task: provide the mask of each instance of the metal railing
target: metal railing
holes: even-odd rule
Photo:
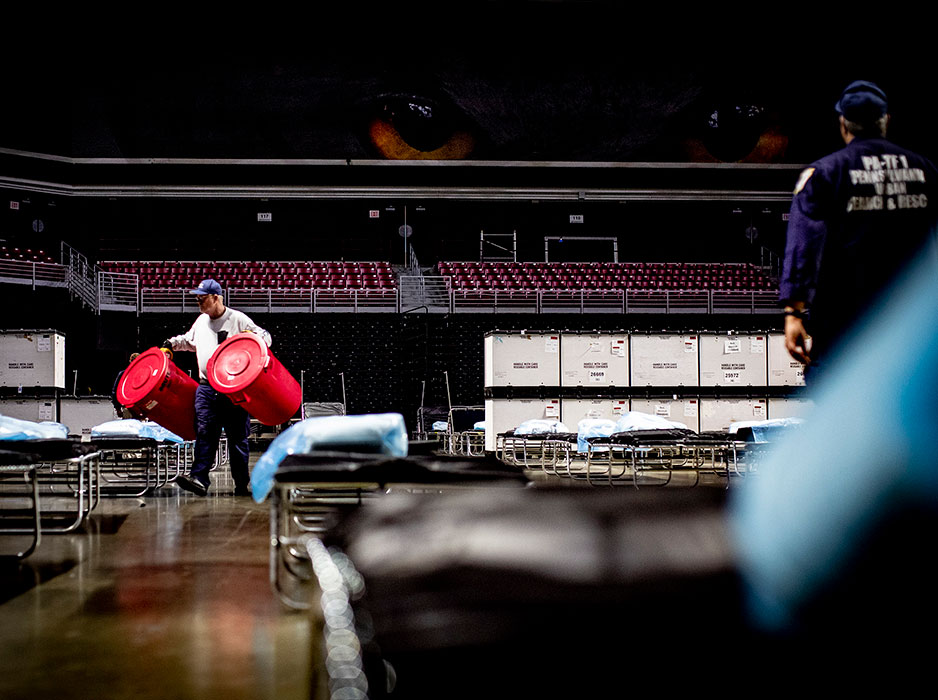
[[[486,312],[575,313],[648,313],[681,314],[746,313],[751,314],[778,313],[778,292],[770,291],[675,290],[514,290],[477,289],[473,290],[451,290],[451,312]]]
[[[139,312],[139,282],[138,275],[130,273],[112,273],[99,271],[96,278],[97,282],[97,289],[98,311],[105,310],[130,311]]]
[[[262,288],[228,289],[226,299],[230,306],[250,312],[398,312],[420,310],[430,313],[546,313],[767,314],[778,311],[777,291],[707,290],[551,290],[453,289],[448,276],[401,275],[399,287],[382,289]],[[63,242],[63,265],[0,259],[0,282],[16,284],[67,288],[71,294],[96,311],[113,310],[136,312],[195,312],[197,308],[194,297],[183,288],[141,288],[136,274],[101,272],[82,255]]]
[[[66,267],[59,264],[0,259],[0,278],[4,283],[28,285],[34,289],[38,287],[56,287],[67,288],[69,275]]]
[[[449,284],[449,279],[437,276],[417,275],[401,275],[399,279],[400,303],[402,312],[407,312],[419,310],[427,312],[446,313],[452,313],[452,295]]]
[[[226,289],[226,304],[246,312],[262,313],[285,312],[398,312],[400,308],[398,291],[394,288],[382,289],[293,289],[271,288]],[[194,312],[198,309],[195,298],[184,289],[156,288],[142,288],[140,292],[139,312]]]
[[[89,262],[86,257],[63,241],[61,245],[61,255],[62,263],[67,269],[68,288],[71,294],[77,297],[85,304],[98,311],[97,289],[96,278],[97,269],[95,265]]]

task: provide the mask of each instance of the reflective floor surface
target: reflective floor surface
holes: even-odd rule
[[[303,614],[285,609],[273,595],[268,581],[269,505],[233,495],[227,472],[216,477],[212,493],[204,499],[169,485],[144,498],[103,498],[80,533],[44,536],[38,550],[21,563],[0,567],[0,698],[135,698],[289,699],[310,697],[309,623]]]

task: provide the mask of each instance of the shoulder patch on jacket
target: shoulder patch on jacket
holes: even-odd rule
[[[811,167],[806,169],[802,172],[792,194],[796,195],[800,193],[807,183],[808,181],[815,171],[815,168]]]

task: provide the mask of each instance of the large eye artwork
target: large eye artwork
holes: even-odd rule
[[[416,95],[392,95],[381,98],[377,112],[369,121],[367,130],[370,143],[383,158],[398,160],[455,160],[468,158],[476,148],[477,142],[471,128],[456,110],[440,100]]]
[[[765,105],[745,100],[722,100],[708,104],[697,112],[693,125],[694,135],[685,141],[685,153],[691,162],[751,163],[769,163],[782,162],[788,147],[788,137],[776,113]]]

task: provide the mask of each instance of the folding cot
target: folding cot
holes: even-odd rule
[[[119,436],[95,436],[92,441],[100,454],[100,482],[99,489],[103,495],[137,497],[142,496],[170,483],[187,468],[193,459],[194,443],[189,441],[183,443],[153,437]]]
[[[100,496],[98,485],[100,454],[92,443],[83,443],[78,437],[62,438],[34,438],[3,440],[0,448],[4,452],[0,483],[0,496],[15,506],[3,509],[2,518],[4,525],[0,530],[3,534],[26,535],[31,538],[31,544],[24,550],[17,553],[16,558],[28,556],[39,544],[42,534],[66,533],[77,530],[97,504]],[[22,476],[28,487],[25,492],[16,476]],[[29,506],[23,507],[24,498]]]
[[[37,453],[3,449],[0,453],[0,498],[6,499],[18,497],[20,489],[10,487],[11,482],[18,486],[21,477],[28,487],[24,495],[29,503],[24,524],[23,512],[19,509],[12,513],[10,508],[0,508],[0,535],[18,535],[25,534],[29,536],[29,541],[26,547],[11,554],[4,550],[0,555],[0,559],[11,559],[21,560],[33,553],[41,540],[41,525],[38,482],[36,471],[41,458]]]
[[[270,579],[273,590],[287,607],[308,609],[311,572],[304,542],[308,537],[321,537],[339,523],[350,512],[377,498],[400,492],[422,497],[463,489],[496,486],[518,487],[530,483],[521,471],[492,458],[470,458],[445,455],[410,455],[406,457],[392,457],[379,454],[337,451],[321,451],[305,454],[292,454],[283,459],[274,475],[270,498],[271,528]]]
[[[516,697],[589,697],[609,695],[615,687],[673,692],[751,684],[746,675],[764,650],[751,645],[733,549],[724,524],[724,489],[612,490],[536,488],[450,491],[434,499],[391,494],[355,511],[322,537],[304,540],[318,590],[310,609],[313,625],[313,675],[320,684],[318,698],[341,691],[351,697],[385,697],[425,698]],[[700,674],[691,669],[703,657],[732,664],[732,671]]]

